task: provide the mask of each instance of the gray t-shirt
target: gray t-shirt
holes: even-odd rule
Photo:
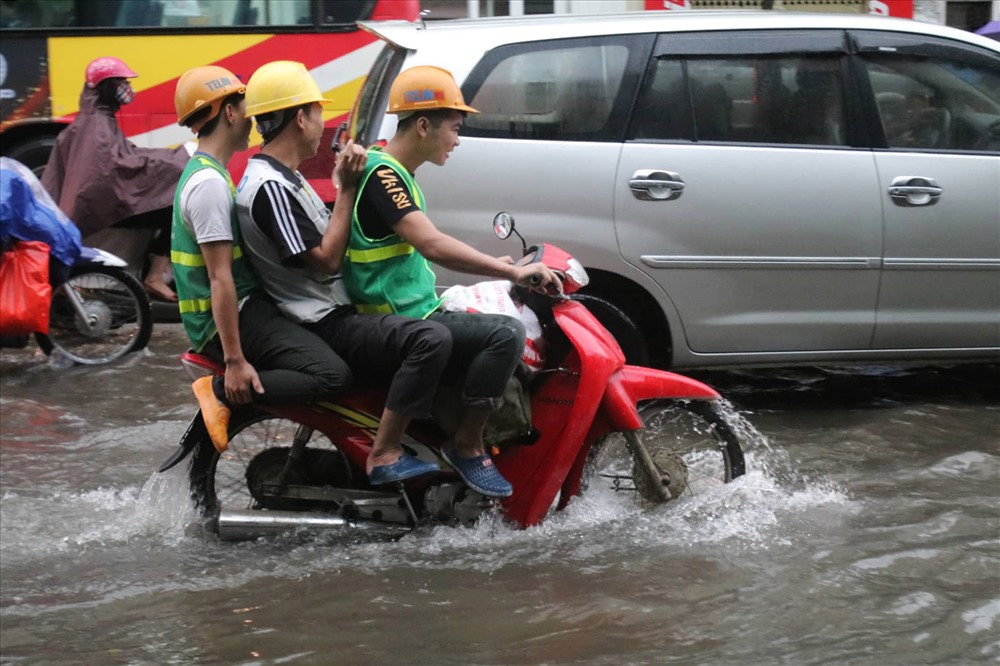
[[[232,223],[233,195],[225,178],[214,169],[205,168],[198,171],[191,175],[180,194],[181,215],[186,225],[188,225],[199,244],[220,241],[233,242]]]
[[[180,194],[181,215],[185,225],[191,230],[198,244],[223,241],[234,243],[232,221],[234,199],[229,184],[222,174],[213,169],[206,168],[197,171],[189,177]],[[245,297],[237,302],[237,308],[241,309],[249,297]]]

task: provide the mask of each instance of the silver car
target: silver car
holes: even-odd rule
[[[385,42],[352,113],[348,134],[365,145],[392,136],[395,118],[385,114],[390,83],[401,69],[425,63],[452,71],[468,103],[482,112],[467,117],[460,144],[444,169],[425,165],[417,175],[427,198],[430,217],[441,229],[493,254],[510,254],[516,249],[493,238],[488,227],[495,211],[510,210],[529,241],[548,241],[572,251],[592,277],[584,297],[617,337],[630,359],[677,367],[862,361],[997,360],[1000,356],[1000,43],[955,29],[885,17],[774,12],[725,13],[692,11],[663,16],[645,13],[365,25]],[[441,270],[442,285],[469,280]]]

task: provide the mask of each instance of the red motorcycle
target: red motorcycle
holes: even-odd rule
[[[548,296],[525,290],[516,295],[539,317],[547,350],[546,365],[526,385],[531,417],[528,431],[492,445],[495,465],[514,487],[513,496],[498,502],[468,489],[439,454],[447,433],[433,421],[412,424],[403,445],[411,454],[441,466],[441,473],[408,480],[392,488],[370,486],[364,467],[384,403],[384,391],[356,390],[335,401],[297,406],[240,408],[231,414],[229,448],[220,454],[212,444],[199,413],[194,417],[176,452],[159,468],[164,472],[192,454],[189,473],[191,495],[209,530],[227,539],[251,538],[301,527],[353,529],[399,534],[424,524],[469,524],[498,506],[508,519],[522,528],[540,523],[552,508],[564,509],[592,478],[605,478],[617,490],[638,493],[646,502],[659,503],[707,491],[745,474],[744,456],[736,433],[721,412],[719,393],[701,382],[674,373],[629,365],[612,335],[582,303],[564,295]],[[494,219],[494,231],[504,240],[514,233],[521,239],[524,255],[520,262],[543,262],[562,278],[566,295],[588,284],[585,270],[572,256],[548,243],[528,248],[506,212]],[[204,357],[188,352],[181,361],[192,377],[223,370]]]

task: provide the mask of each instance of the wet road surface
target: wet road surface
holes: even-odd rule
[[[628,494],[597,486],[539,527],[519,532],[495,521],[470,529],[441,529],[395,542],[357,543],[332,535],[222,544],[195,529],[182,468],[159,476],[153,471],[174,448],[196,407],[177,359],[185,340],[178,325],[157,325],[150,350],[107,367],[59,369],[27,350],[0,353],[0,662],[7,664],[795,664],[975,664],[1000,662],[1000,366],[767,370],[695,373],[722,392],[756,430],[747,452],[749,473],[719,493],[646,510]]]

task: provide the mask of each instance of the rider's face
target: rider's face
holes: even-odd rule
[[[134,98],[135,94],[129,82],[126,78],[114,78],[114,95],[119,104],[123,106],[132,102]]]
[[[452,150],[460,144],[459,133],[463,125],[463,116],[461,112],[455,111],[442,120],[436,127],[428,121],[425,142],[427,160],[441,166],[445,164]]]
[[[310,106],[308,114],[302,110],[303,134],[304,140],[308,141],[313,157],[317,153],[322,137],[324,129],[324,123],[322,115],[322,105],[319,103],[314,103]]]

